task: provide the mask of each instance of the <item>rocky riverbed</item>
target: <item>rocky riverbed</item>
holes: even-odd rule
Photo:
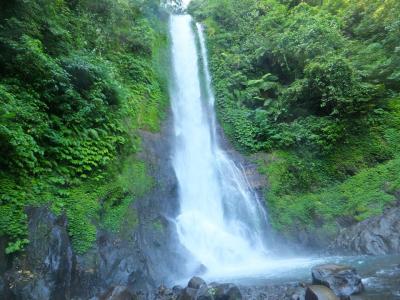
[[[362,262],[354,258],[350,261],[360,266],[360,274],[354,267],[332,263],[315,266],[308,272],[308,276],[302,281],[292,281],[283,278],[278,280],[264,279],[254,279],[252,285],[250,280],[237,280],[233,283],[227,283],[207,282],[199,277],[192,277],[185,286],[176,286],[169,288],[162,284],[151,296],[136,292],[127,286],[115,286],[104,294],[97,296],[92,300],[117,300],[140,299],[171,300],[239,300],[243,299],[250,300],[369,300],[391,300],[400,299],[400,265],[396,264],[399,257],[392,257],[386,256],[369,260],[364,258]],[[377,266],[382,268],[376,271]]]
[[[126,235],[131,238],[124,240],[120,237],[110,235],[105,232],[100,232],[96,246],[92,251],[84,256],[78,256],[73,252],[66,228],[68,224],[64,216],[55,217],[46,208],[29,210],[30,243],[25,254],[11,260],[2,258],[0,266],[3,272],[0,278],[0,300],[24,299],[41,300],[97,299],[101,300],[134,299],[236,299],[226,297],[227,292],[236,294],[238,289],[242,298],[252,300],[305,299],[307,288],[313,284],[312,275],[317,279],[316,272],[312,272],[311,267],[283,272],[278,268],[275,276],[271,272],[264,277],[246,278],[231,280],[218,279],[218,283],[207,280],[207,290],[220,293],[222,298],[207,298],[197,297],[193,290],[185,290],[186,286],[172,288],[171,282],[160,280],[154,275],[163,273],[169,264],[179,265],[179,257],[174,257],[175,261],[166,261],[157,269],[155,262],[167,248],[161,246],[167,235],[160,235],[158,229],[151,225],[158,215],[147,214],[148,221],[142,225],[143,237],[136,231]],[[400,300],[400,255],[367,256],[359,254],[355,256],[320,256],[315,259],[316,263],[345,264],[352,267],[347,272],[356,284],[352,286],[361,294],[351,295],[351,299],[378,300]],[[349,241],[350,233],[354,234],[353,238],[355,245],[370,245],[373,239],[361,238],[365,236],[378,236],[377,228],[382,231],[381,240],[385,231],[393,239],[398,238],[399,231],[395,232],[398,216],[396,207],[389,210],[382,216],[368,220],[363,224],[348,229],[341,233],[347,238],[342,241]],[[352,268],[356,269],[362,281],[363,288],[359,287],[359,278],[353,276]],[[309,293],[322,293],[324,289],[314,287]],[[359,249],[372,249],[358,246],[352,252],[363,252]],[[313,281],[319,284],[329,283],[329,280]],[[334,245],[351,245],[338,242],[340,234]],[[382,224],[392,224],[383,231]],[[335,249],[346,253],[347,247]],[[168,223],[163,225],[164,231],[168,229]],[[164,282],[164,286],[157,288],[160,282]],[[169,273],[169,276],[180,275]],[[152,248],[156,250],[143,251]],[[201,292],[205,292],[204,286]]]

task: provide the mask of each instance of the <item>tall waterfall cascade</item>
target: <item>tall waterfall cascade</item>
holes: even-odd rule
[[[267,224],[267,216],[255,193],[251,189],[241,168],[235,164],[219,143],[216,126],[216,119],[214,109],[214,99],[207,59],[207,53],[202,26],[194,23],[190,15],[172,15],[170,21],[170,30],[172,53],[173,79],[170,86],[170,92],[174,121],[175,141],[174,139],[173,166],[178,180],[180,211],[175,221],[180,244],[192,255],[193,264],[205,266],[206,276],[217,278],[236,276],[247,276],[258,273],[263,273],[268,269],[304,263],[303,261],[278,261],[269,255],[268,246],[265,241]]]
[[[210,273],[218,275],[235,271],[239,268],[255,266],[266,256],[267,250],[263,242],[262,233],[267,224],[265,213],[256,196],[250,188],[242,172],[220,147],[216,132],[214,108],[214,97],[211,87],[211,78],[208,68],[205,41],[201,26],[194,27],[190,15],[173,15],[170,21],[174,81],[171,88],[172,105],[174,117],[175,142],[173,163],[179,185],[180,213],[176,220],[178,235],[181,243]],[[197,48],[196,38],[198,38],[200,49]]]

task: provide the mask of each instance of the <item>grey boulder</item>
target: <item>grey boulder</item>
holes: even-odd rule
[[[305,300],[339,300],[339,299],[332,290],[327,287],[323,285],[310,285],[306,290],[305,296]]]
[[[239,289],[236,285],[229,283],[225,283],[227,284],[220,284],[216,286],[215,285],[215,290],[214,299],[217,300],[239,300],[243,299],[242,295]]]
[[[193,277],[188,283],[187,287],[179,291],[178,299],[181,300],[242,300],[243,298],[241,293],[239,289],[236,285],[230,283],[220,284],[216,283],[212,283],[208,285],[204,280],[199,277]]]
[[[323,285],[333,290],[333,291],[338,297],[345,296],[349,296],[355,294],[361,293],[364,289],[361,279],[354,268],[348,266],[335,264],[326,264],[313,267],[311,271],[312,273],[313,284],[318,285]]]

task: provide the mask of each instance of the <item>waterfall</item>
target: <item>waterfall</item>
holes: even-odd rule
[[[268,224],[266,213],[257,196],[252,190],[240,165],[237,165],[220,145],[217,132],[214,105],[215,101],[207,58],[207,50],[202,26],[194,23],[190,15],[172,15],[170,19],[170,28],[173,74],[170,83],[170,94],[174,120],[174,129],[173,166],[178,181],[180,210],[175,220],[176,228],[180,244],[190,253],[186,267],[188,277],[197,272],[200,265],[207,271],[201,276],[211,279],[241,278],[257,276],[267,277],[286,276],[322,261],[320,257],[299,257],[270,251],[271,246],[266,241]]]
[[[173,163],[179,186],[180,212],[176,219],[177,230],[180,242],[193,256],[195,260],[203,265],[207,270],[207,274],[222,276],[233,273],[244,273],[260,266],[260,262],[264,261],[268,252],[262,237],[267,224],[266,215],[255,194],[251,189],[240,167],[236,165],[218,143],[214,109],[214,97],[211,85],[211,77],[208,69],[207,54],[202,28],[198,24],[195,32],[192,19],[189,15],[172,15],[170,21],[170,31],[172,43],[172,59],[174,78],[170,90],[174,120],[175,139]],[[199,50],[196,42],[197,38],[200,45]]]

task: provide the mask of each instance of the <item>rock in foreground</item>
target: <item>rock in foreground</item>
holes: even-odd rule
[[[188,283],[188,287],[191,288],[195,289],[199,289],[201,286],[206,285],[206,283],[202,278],[195,276],[196,277],[192,277]]]
[[[338,296],[349,296],[355,294],[361,293],[364,288],[360,277],[354,268],[348,266],[335,264],[324,264],[312,268],[312,274],[313,284],[318,285],[323,285],[333,290],[334,293]]]
[[[214,299],[217,300],[240,300],[242,299],[242,295],[239,289],[236,285],[228,283],[226,284],[220,284],[215,286],[214,289],[215,293],[213,293],[214,295]]]
[[[211,283],[209,286],[203,279],[198,277],[193,277],[189,282],[187,287],[179,291],[177,299],[182,300],[242,300],[243,298],[241,293],[239,289],[236,285],[228,283],[224,284]]]
[[[339,300],[339,299],[331,289],[325,286],[321,285],[310,285],[306,290],[305,296],[305,300]]]

